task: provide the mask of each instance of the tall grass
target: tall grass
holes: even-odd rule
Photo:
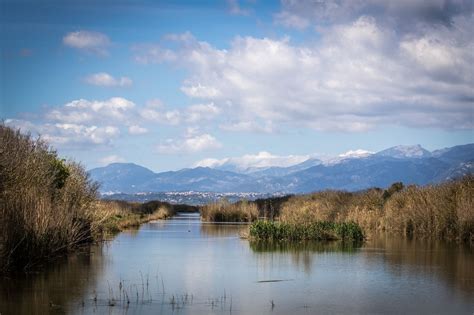
[[[216,202],[206,205],[201,208],[201,216],[202,220],[206,221],[221,222],[250,222],[255,220],[258,218],[259,212],[256,204],[245,201],[241,201],[236,203],[230,203],[227,199],[223,199]]]
[[[222,201],[204,206],[201,212],[204,221],[253,221],[263,216],[267,219],[274,220],[294,226],[305,226],[312,223],[325,222],[344,223],[353,222],[362,228],[365,234],[381,231],[400,234],[406,236],[427,237],[468,242],[474,242],[474,175],[467,175],[462,178],[435,185],[421,186],[413,185],[406,187],[401,183],[395,183],[386,189],[374,188],[359,192],[350,192],[331,190],[323,191],[310,194],[263,199],[255,201],[231,203]]]
[[[325,221],[320,221],[303,224],[298,224],[260,220],[255,222],[250,226],[249,231],[250,236],[252,239],[263,240],[274,240],[278,241],[283,240],[295,241],[306,240],[316,240],[320,241],[329,240],[339,240],[362,241],[364,237],[362,230],[356,223],[350,222],[337,223]]]
[[[471,174],[460,179],[439,184],[421,187],[415,185],[404,187],[400,183],[396,183],[386,190],[376,189],[353,193],[337,191],[326,191],[300,196],[294,196],[282,205],[279,217],[280,221],[293,224],[306,224],[310,222],[327,221],[339,223],[346,222],[354,222],[361,226],[365,232],[384,231],[391,232],[407,236],[428,237],[469,242],[474,242],[474,178]]]
[[[156,201],[152,201],[144,204],[132,202],[103,200],[98,202],[98,214],[106,219],[100,222],[100,230],[106,234],[112,234],[123,230],[130,227],[134,227],[153,220],[166,219],[174,215],[176,211],[172,204]]]
[[[474,204],[473,200],[474,192],[474,176],[467,176],[459,180],[450,182],[443,184],[423,187],[411,186],[395,194],[388,200],[384,206],[383,227],[387,230],[405,234],[411,236],[416,236],[431,235],[438,238],[451,239],[474,242]]]
[[[38,263],[40,259],[50,258],[74,248],[82,243],[92,240],[94,233],[94,215],[96,208],[96,193],[97,187],[90,181],[86,172],[79,164],[69,161],[60,160],[55,152],[44,142],[0,124],[0,272],[6,272],[15,269],[26,269]]]

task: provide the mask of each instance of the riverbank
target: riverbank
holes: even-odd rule
[[[203,207],[212,210],[212,216],[208,216],[207,220],[224,217],[228,219],[237,218],[237,221],[246,221],[251,222],[263,217],[267,220],[274,220],[290,226],[305,226],[322,222],[341,223],[348,223],[353,222],[362,228],[363,234],[370,234],[376,232],[387,232],[406,237],[432,238],[469,243],[474,243],[474,176],[468,175],[461,178],[435,185],[420,186],[412,185],[406,187],[401,183],[395,183],[386,189],[374,188],[359,192],[348,192],[331,190],[296,196],[288,196],[275,202],[273,198],[258,203],[251,201],[232,204],[224,203],[217,203]],[[271,204],[271,217],[267,214]],[[232,212],[232,216],[225,215]]]
[[[74,251],[86,244],[102,241],[106,235],[119,232],[126,228],[139,225],[152,220],[169,218],[179,211],[198,211],[197,207],[185,205],[172,205],[168,203],[157,201],[142,203],[129,203],[121,201],[102,201],[98,199],[98,185],[90,179],[88,174],[82,166],[74,161],[61,159],[47,142],[6,126],[0,123],[0,146],[1,150],[0,161],[0,274],[29,271]]]
[[[98,212],[102,214],[102,216],[106,218],[102,224],[102,232],[107,235],[117,233],[131,227],[136,227],[153,220],[161,220],[170,218],[178,212],[198,212],[199,210],[198,206],[192,206],[181,204],[171,204],[166,202],[156,201],[151,201],[143,203],[120,201],[101,200],[99,203]]]
[[[59,158],[56,152],[45,142],[0,124],[0,177],[0,273],[29,270],[41,263],[51,260],[97,238],[102,220],[97,211],[97,185],[90,181],[87,173],[81,165],[72,161]]]

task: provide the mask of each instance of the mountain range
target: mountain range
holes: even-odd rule
[[[326,189],[339,189],[353,191],[374,187],[386,187],[399,180],[407,185],[412,184],[422,185],[441,182],[468,174],[472,174],[474,169],[474,144],[465,144],[430,152],[419,145],[407,146],[397,146],[375,153],[359,150],[331,159],[322,160],[310,158],[301,163],[285,167],[270,166],[247,169],[243,170],[229,163],[213,167],[199,167],[156,173],[144,167],[131,163],[114,163],[107,166],[91,169],[89,173],[92,179],[100,183],[100,193],[117,193],[134,194],[144,192],[188,191],[225,193],[230,192],[252,192],[265,194],[282,193],[303,193]]]

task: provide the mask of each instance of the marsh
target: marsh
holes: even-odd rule
[[[245,224],[211,223],[201,222],[199,214],[180,213],[169,220],[146,223],[137,229],[126,230],[107,243],[73,255],[43,272],[1,282],[0,313],[39,314],[49,311],[53,313],[89,314],[94,312],[100,314],[287,314],[340,313],[345,314],[364,313],[431,313],[470,314],[474,308],[474,253],[467,246],[437,241],[411,240],[379,234],[368,239],[362,245],[352,246],[339,242],[253,242],[240,238],[239,233],[249,227]]]

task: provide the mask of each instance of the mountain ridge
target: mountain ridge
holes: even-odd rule
[[[397,180],[409,184],[421,185],[435,183],[473,173],[474,167],[474,144],[466,144],[430,152],[419,145],[411,146],[395,146],[376,153],[358,154],[353,156],[341,157],[325,162],[314,158],[310,158],[300,163],[286,167],[272,166],[250,172],[239,172],[201,166],[173,171],[155,173],[149,169],[133,163],[114,163],[107,166],[89,170],[90,177],[101,184],[100,192],[105,193],[130,193],[180,191],[224,192],[291,193],[303,193],[326,189],[359,190],[374,187],[386,187]]]

